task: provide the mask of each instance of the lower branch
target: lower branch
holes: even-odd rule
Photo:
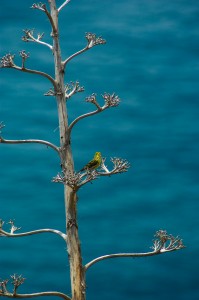
[[[0,139],[0,143],[10,144],[14,144],[29,143],[37,143],[46,145],[47,147],[51,147],[53,149],[57,152],[59,153],[59,148],[53,144],[49,142],[44,140],[34,139],[18,140],[9,140],[3,139],[1,136]]]
[[[157,255],[178,250],[185,248],[182,241],[179,237],[175,237],[170,234],[169,234],[164,230],[158,230],[155,234],[156,239],[153,241],[153,245],[152,247],[153,251],[144,253],[121,253],[105,255],[97,258],[91,261],[85,265],[85,271],[94,264],[98,262],[106,259],[124,257],[130,257],[135,258],[140,257],[144,257]]]
[[[14,69],[22,72],[28,73],[40,75],[48,79],[53,85],[56,90],[56,83],[54,79],[48,74],[44,72],[36,70],[29,69],[24,67],[19,67],[15,65],[11,67]]]
[[[0,236],[11,237],[22,237],[36,234],[45,233],[52,233],[56,234],[60,236],[65,240],[66,240],[67,235],[62,232],[58,230],[52,229],[41,229],[27,232],[21,233],[16,234],[7,232],[0,228]]]
[[[139,253],[121,253],[105,255],[97,258],[91,261],[85,265],[85,270],[86,270],[94,264],[100,261],[107,259],[115,258],[128,257],[134,258],[141,257],[151,256],[161,254],[161,252],[159,251],[151,251],[153,252]]]
[[[11,298],[31,298],[35,297],[50,296],[55,296],[60,297],[66,300],[71,300],[71,298],[65,294],[60,292],[53,291],[45,292],[34,293],[28,294],[20,294],[6,293],[2,293],[0,290],[0,296]]]

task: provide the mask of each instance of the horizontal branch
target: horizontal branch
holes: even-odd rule
[[[60,297],[66,300],[71,300],[71,298],[65,294],[60,292],[52,291],[48,291],[50,292],[43,292],[27,294],[22,294],[4,293],[0,292],[0,296],[2,296],[10,298],[31,298],[35,297],[50,296],[55,296]]]
[[[34,143],[43,144],[47,146],[47,147],[51,147],[53,149],[57,152],[59,153],[59,148],[53,144],[49,142],[44,140],[34,139],[18,140],[9,140],[3,139],[1,136],[0,138],[0,143],[11,144],[15,144],[30,143]]]
[[[107,259],[115,258],[128,257],[136,258],[141,257],[145,257],[157,255],[178,250],[185,248],[185,247],[182,241],[178,236],[176,237],[170,234],[168,234],[166,230],[157,230],[154,236],[156,238],[153,242],[153,246],[152,247],[153,251],[144,253],[121,253],[105,255],[94,259],[85,265],[85,270],[86,270],[93,265],[98,262]]]
[[[22,237],[36,234],[45,233],[52,233],[56,234],[60,236],[65,240],[66,240],[66,234],[65,234],[62,232],[58,230],[52,229],[43,229],[35,230],[27,232],[15,234],[16,233],[11,233],[4,231],[1,227],[0,229],[0,236],[11,237]]]
[[[48,74],[44,72],[36,70],[29,69],[20,67],[15,65],[13,65],[12,68],[19,71],[28,73],[40,75],[48,79],[53,85],[56,90],[56,83],[54,79]]]
[[[175,249],[171,250],[161,250],[149,252],[143,253],[123,253],[111,254],[102,256],[95,259],[94,259],[85,265],[85,270],[86,270],[93,265],[98,262],[107,259],[116,258],[127,257],[136,258],[141,257],[145,257],[157,255],[166,252],[177,250],[178,249]]]

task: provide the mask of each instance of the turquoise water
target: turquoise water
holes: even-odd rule
[[[126,299],[145,300],[159,299],[192,300],[199,300],[198,277],[198,253],[199,249],[198,236],[199,223],[198,218],[198,189],[199,107],[198,101],[199,91],[198,77],[199,73],[199,8],[197,0],[167,0],[84,1],[71,1],[60,15],[60,29],[63,58],[67,57],[85,46],[85,32],[93,32],[104,37],[107,41],[106,45],[96,47],[76,58],[67,67],[66,82],[77,80],[85,87],[85,92],[68,101],[69,121],[94,108],[83,100],[92,93],[97,93],[100,101],[104,92],[115,92],[121,99],[121,105],[98,115],[81,121],[73,128],[72,143],[76,170],[80,169],[93,155],[94,151],[101,151],[104,157],[122,157],[128,159],[132,167],[127,173],[106,178],[101,178],[79,190],[79,225],[84,261],[86,263],[96,257],[110,253],[123,252],[139,252],[150,251],[154,232],[159,229],[166,229],[169,233],[182,236],[187,249],[180,251],[143,259],[120,259],[101,262],[93,266],[87,273],[87,300],[109,299],[120,300]],[[37,145],[0,145],[0,217],[6,221],[13,219],[25,231],[41,228],[56,228],[65,231],[63,195],[63,186],[50,181],[60,170],[58,156],[50,149]],[[47,80],[4,68],[0,73],[0,121],[4,121],[3,138],[18,139],[31,138],[44,139],[58,144],[56,105],[54,98],[42,96],[51,87]],[[0,278],[5,278],[14,273],[22,274],[26,279],[24,286],[20,288],[20,293],[54,290],[70,293],[68,273],[69,269],[65,246],[60,238],[49,234],[18,239],[0,239]],[[16,53],[16,63],[21,64],[17,52],[25,48],[30,54],[28,67],[45,71],[53,76],[53,58],[48,48],[30,43],[21,42],[22,29],[33,28],[38,32],[45,32],[45,41],[50,42],[48,22],[41,12],[29,9],[32,1],[2,1],[0,12],[0,57],[8,52]]]

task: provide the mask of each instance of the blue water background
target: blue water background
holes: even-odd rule
[[[76,96],[68,102],[69,121],[94,108],[83,100],[92,93],[97,93],[102,104],[100,95],[105,92],[115,92],[122,100],[120,106],[83,120],[74,127],[72,135],[72,147],[77,171],[93,156],[94,151],[101,151],[104,157],[120,157],[128,159],[132,167],[127,173],[97,180],[81,189],[78,194],[79,227],[84,263],[104,254],[123,252],[149,252],[155,230],[162,229],[182,237],[187,248],[183,250],[145,259],[117,259],[100,262],[89,269],[87,275],[87,299],[142,300],[162,299],[189,300],[199,300],[199,223],[198,219],[199,203],[198,172],[199,168],[199,6],[196,0],[173,0],[71,1],[60,14],[60,28],[63,58],[67,57],[85,46],[85,32],[93,32],[104,37],[107,41],[106,45],[96,47],[69,62],[66,74],[66,82],[77,80],[85,87],[85,92]],[[60,171],[59,160],[56,153],[43,145],[0,145],[0,217],[6,221],[15,218],[17,226],[22,226],[22,231],[45,228],[65,229],[63,194],[63,186],[50,181]],[[9,139],[21,139],[32,138],[49,140],[54,143],[59,144],[56,104],[54,98],[42,96],[52,85],[44,78],[3,68],[0,72],[0,121],[4,121],[3,137]],[[54,290],[70,293],[67,256],[64,241],[51,233],[18,239],[0,238],[0,278],[5,278],[14,273],[22,274],[27,282],[19,289],[20,293]],[[47,47],[21,41],[22,29],[33,28],[38,32],[45,32],[45,41],[51,42],[48,21],[42,12],[29,9],[33,1],[1,1],[0,14],[0,57],[9,52],[16,54],[16,62],[20,64],[18,51],[25,49],[31,54],[26,66],[47,72],[53,76],[53,57]]]

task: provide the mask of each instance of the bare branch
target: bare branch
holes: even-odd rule
[[[60,236],[65,240],[66,240],[66,234],[65,234],[62,232],[58,230],[52,229],[43,229],[35,230],[27,232],[15,234],[11,232],[7,232],[1,228],[0,229],[0,236],[11,237],[22,237],[36,234],[45,233],[52,233],[56,234]]]
[[[80,120],[85,118],[96,114],[102,111],[102,108],[101,110],[97,109],[97,110],[84,114],[78,117],[72,122],[71,123],[68,129],[69,131],[70,132],[75,124]]]
[[[15,65],[14,60],[15,55],[11,55],[10,53],[5,55],[5,56],[1,58],[0,64],[0,68],[12,68],[19,71],[28,73],[40,75],[48,79],[53,84],[55,91],[56,89],[56,83],[54,79],[48,74],[44,72],[30,69],[25,68],[24,65],[25,60],[26,58],[27,60],[28,56],[25,57],[25,51],[21,51],[20,54],[20,55],[22,58],[22,67]]]
[[[24,30],[23,30],[25,34],[22,38],[23,41],[28,42],[33,42],[44,45],[51,49],[51,50],[53,49],[52,45],[51,45],[47,43],[42,41],[42,39],[44,35],[44,33],[40,34],[38,32],[37,37],[36,39],[34,36],[34,30],[26,29]]]
[[[96,263],[103,260],[113,258],[130,257],[134,258],[141,257],[151,256],[159,254],[161,254],[160,252],[156,252],[152,251],[154,252],[138,253],[124,253],[110,254],[98,257],[99,258],[94,259],[85,265],[85,270],[86,270]]]
[[[91,33],[86,33],[85,38],[86,36],[87,42],[87,46],[73,54],[61,63],[63,64],[63,67],[65,67],[68,62],[75,57],[79,55],[89,49],[97,45],[105,44],[107,42],[101,37],[97,37],[95,34]]]
[[[53,291],[45,292],[34,293],[28,294],[18,294],[17,292],[17,294],[6,292],[4,292],[0,291],[0,296],[3,296],[9,298],[30,298],[46,296],[55,296],[60,297],[66,300],[71,300],[71,298],[65,294],[60,292]]]
[[[101,112],[108,108],[118,106],[120,102],[120,98],[114,93],[112,95],[107,93],[106,93],[103,95],[102,96],[104,100],[105,104],[102,106],[98,103],[96,98],[96,94],[93,93],[93,94],[85,99],[85,101],[94,104],[97,108],[97,110],[84,114],[76,118],[69,126],[68,130],[69,130],[70,133],[72,129],[75,124],[80,120],[91,116]]]
[[[61,10],[62,8],[63,10],[64,6],[66,6],[70,1],[71,0],[68,0],[64,1],[64,2],[58,9],[58,14]]]
[[[27,73],[35,74],[40,75],[48,79],[53,85],[56,90],[56,85],[55,81],[50,75],[46,73],[41,71],[35,70],[24,68],[19,67],[15,65],[12,68],[17,70],[20,71]]]
[[[9,298],[29,298],[47,296],[55,296],[60,297],[66,300],[71,300],[71,298],[65,294],[60,292],[52,291],[35,293],[27,294],[18,294],[17,291],[18,287],[24,283],[25,279],[20,275],[14,274],[10,276],[11,279],[11,283],[13,287],[13,292],[9,292],[7,286],[10,280],[8,279],[7,279],[0,281],[0,296],[3,296]]]
[[[0,138],[0,143],[11,144],[15,144],[30,143],[34,143],[43,144],[47,146],[47,147],[51,147],[53,149],[57,152],[59,153],[59,148],[53,144],[49,142],[44,140],[34,139],[18,140],[7,140],[1,137]]]
[[[86,47],[85,47],[82,49],[73,54],[65,60],[62,62],[64,68],[68,62],[75,57],[79,55],[89,49],[87,45]]]
[[[112,254],[101,256],[95,259],[94,259],[85,265],[85,270],[86,270],[93,265],[98,262],[103,260],[112,258],[129,257],[135,258],[140,257],[144,257],[157,255],[162,254],[166,252],[170,252],[178,250],[185,248],[182,241],[183,240],[178,237],[173,237],[172,235],[168,235],[166,231],[164,230],[160,230],[156,232],[155,237],[158,238],[154,241],[154,245],[152,248],[155,250],[151,252],[141,253],[122,253]],[[168,245],[165,244],[168,242]]]
[[[36,4],[34,3],[31,8],[40,10],[44,12],[45,12],[45,13],[47,16],[50,22],[54,33],[56,33],[56,28],[53,20],[50,13],[47,8],[46,5],[40,2],[41,3]]]

